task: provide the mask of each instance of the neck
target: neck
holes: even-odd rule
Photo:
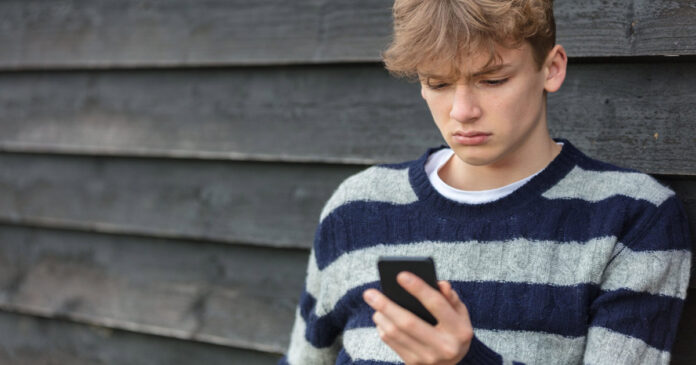
[[[470,191],[495,189],[525,178],[545,168],[561,151],[561,147],[547,135],[541,141],[533,142],[529,141],[515,150],[507,152],[506,157],[487,165],[477,166],[468,164],[460,159],[455,153],[439,172],[440,178],[449,185],[457,189]]]

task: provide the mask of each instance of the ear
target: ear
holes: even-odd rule
[[[555,45],[553,49],[549,53],[543,66],[545,74],[544,89],[549,92],[554,92],[559,90],[566,76],[567,62],[567,55],[562,45]]]

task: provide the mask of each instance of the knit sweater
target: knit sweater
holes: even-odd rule
[[[341,183],[322,210],[308,265],[305,286],[297,309],[288,352],[278,364],[401,364],[399,356],[381,340],[371,318],[374,312],[362,299],[361,293],[368,288],[380,288],[376,261],[380,255],[433,256],[439,280],[448,280],[469,310],[475,337],[462,364],[640,364],[668,364],[688,286],[691,261],[691,245],[684,210],[673,192],[646,174],[617,167],[587,157],[564,139],[564,144],[559,155],[539,174],[508,196],[489,203],[470,205],[446,199],[433,188],[423,168],[429,154],[447,146],[430,148],[417,160],[396,164],[375,165],[352,176]]]

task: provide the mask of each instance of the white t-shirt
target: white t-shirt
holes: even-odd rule
[[[444,164],[454,155],[454,151],[449,148],[443,148],[429,156],[425,166],[425,170],[431,184],[440,194],[447,198],[461,203],[472,204],[481,204],[494,201],[504,197],[512,193],[542,171],[542,169],[531,175],[525,178],[499,188],[487,190],[472,191],[460,190],[446,184],[440,177],[438,173]],[[561,142],[556,144],[562,145]]]

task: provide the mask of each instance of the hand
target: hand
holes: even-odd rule
[[[460,300],[458,296],[447,281],[438,281],[440,292],[434,289],[417,276],[407,272],[402,272],[396,277],[399,284],[421,302],[424,306],[438,321],[437,325],[433,326],[421,319],[411,312],[401,307],[375,289],[368,289],[362,294],[365,301],[376,311],[372,318],[376,325],[381,339],[396,352],[407,365],[426,364],[436,364],[441,365],[458,363],[468,352],[473,336],[473,330],[467,308]]]

